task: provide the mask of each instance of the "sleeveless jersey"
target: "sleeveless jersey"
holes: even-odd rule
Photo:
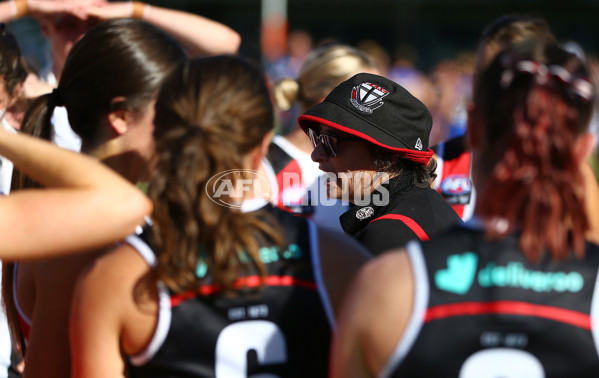
[[[331,334],[334,324],[333,312],[322,279],[319,263],[317,234],[313,222],[287,212],[268,206],[268,212],[274,215],[285,231],[286,247],[282,252],[270,245],[263,246],[260,251],[261,259],[267,270],[264,286],[250,294],[241,294],[237,296],[211,295],[215,288],[210,285],[200,286],[196,292],[172,293],[161,287],[160,306],[158,324],[152,341],[144,352],[129,359],[130,377],[225,377],[230,378],[256,376],[262,374],[274,377],[326,377]],[[129,237],[128,242],[143,254],[150,256],[150,261],[155,258],[148,246],[140,237]],[[259,276],[244,276],[237,281],[236,287],[259,287]]]
[[[12,292],[13,302],[16,310],[18,325],[19,323],[19,330],[21,334],[21,343],[23,348],[25,348],[28,341],[32,323],[32,320],[30,319],[22,308],[18,299],[17,288],[18,262],[14,262],[13,266],[12,287]],[[144,228],[140,225],[136,227],[136,234],[141,234],[143,229]],[[146,224],[151,224],[152,222],[150,218],[146,216],[145,221]],[[24,349],[23,352],[24,355]]]
[[[267,160],[272,168],[277,189],[274,196],[273,201],[277,207],[291,212],[309,216],[313,214],[314,209],[309,200],[306,196],[309,195],[308,189],[310,185],[307,181],[314,178],[304,177],[304,173],[298,160],[293,157],[281,146],[275,141],[280,141],[285,139],[277,136],[269,146],[269,150],[267,156]],[[290,143],[286,142],[287,146]]]
[[[432,241],[423,243],[411,242],[407,247],[414,274],[415,292],[413,312],[404,333],[380,376],[387,377],[437,377],[486,378],[599,377],[599,299],[597,295],[597,276],[599,265],[599,246],[587,244],[585,259],[556,262],[547,257],[536,263],[529,262],[519,249],[517,235],[495,242],[485,240],[484,231],[463,227],[458,227]]]

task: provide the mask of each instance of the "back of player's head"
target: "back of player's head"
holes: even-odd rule
[[[476,90],[473,117],[484,131],[473,133],[480,136],[475,142],[481,152],[477,157],[477,172],[488,178],[480,197],[480,206],[476,209],[489,219],[501,219],[507,227],[491,231],[502,235],[518,226],[522,231],[521,246],[530,258],[538,258],[546,248],[556,257],[564,258],[572,247],[580,254],[583,250],[584,233],[588,226],[581,192],[582,178],[580,171],[581,155],[577,150],[577,141],[588,129],[596,93],[586,64],[576,55],[565,50],[557,44],[531,40],[515,45],[498,55],[481,74]]]
[[[497,54],[515,44],[528,40],[534,40],[550,42],[555,42],[556,40],[547,23],[543,18],[532,16],[515,14],[501,16],[496,19],[483,30],[480,40],[474,69],[473,86],[475,86],[480,73],[493,59]]]
[[[197,264],[201,264],[214,283],[224,288],[229,287],[242,271],[251,267],[264,272],[258,253],[260,239],[280,240],[272,224],[267,224],[252,214],[239,211],[240,200],[235,189],[242,180],[251,181],[257,177],[247,169],[247,160],[260,156],[256,151],[261,148],[274,126],[274,112],[264,73],[256,64],[240,57],[230,56],[217,56],[190,60],[175,70],[166,80],[156,103],[155,130],[157,164],[148,193],[155,203],[153,218],[155,223],[157,248],[161,253],[157,269],[161,279],[174,290],[194,288],[204,277],[196,275]],[[226,180],[228,187],[219,186]]]
[[[275,103],[280,110],[289,110],[297,101],[303,111],[321,101],[339,84],[360,72],[378,72],[376,64],[368,55],[354,47],[337,43],[330,43],[316,48],[308,55],[301,68],[297,79],[288,78],[280,80],[274,85],[273,92]]]
[[[56,90],[51,94],[43,96],[30,109],[24,120],[24,124],[42,122],[48,129],[50,116],[56,106],[66,106],[71,127],[82,139],[83,143],[93,143],[102,132],[103,122],[110,112],[117,110],[140,111],[156,97],[163,79],[177,64],[185,58],[185,54],[180,45],[169,35],[148,23],[132,19],[113,19],[97,25],[88,31],[83,38],[75,44],[69,54]],[[116,97],[121,100],[115,102]]]

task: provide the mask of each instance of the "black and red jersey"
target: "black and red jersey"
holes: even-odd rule
[[[512,235],[501,241],[486,241],[483,230],[462,226],[424,243],[413,242],[407,245],[415,280],[415,295],[413,312],[402,337],[382,373],[382,377],[455,377],[470,378],[501,377],[565,377],[599,377],[599,302],[598,293],[599,245],[587,244],[585,258],[556,262],[547,257],[533,263],[527,259],[518,247],[518,235]]]
[[[436,155],[437,164],[436,179],[434,183],[434,187],[452,206],[461,218],[465,221],[469,220],[473,216],[476,196],[476,191],[472,183],[471,176],[472,153],[467,146],[466,136],[462,135],[451,139],[436,146],[432,147]]]
[[[261,259],[268,271],[262,288],[258,274],[240,277],[236,284],[240,291],[234,295],[216,294],[214,285],[199,286],[195,292],[172,293],[161,286],[159,320],[154,336],[146,351],[129,359],[130,377],[247,377],[262,374],[285,377],[326,377],[331,334],[334,326],[334,317],[322,279],[319,261],[317,234],[313,222],[287,212],[267,206],[267,211],[276,217],[285,230],[286,245],[283,251],[272,245],[264,245],[260,251]],[[150,264],[154,254],[140,237],[129,237],[128,242],[144,255],[148,255]]]
[[[423,188],[414,185],[410,175],[398,175],[376,188],[370,200],[364,202],[358,205],[354,205],[340,217],[340,222],[345,233],[352,236],[368,249],[375,256],[391,249],[404,246],[408,241],[413,239],[426,240],[442,233],[456,224],[462,223],[460,218],[451,206],[434,190],[428,186]]]

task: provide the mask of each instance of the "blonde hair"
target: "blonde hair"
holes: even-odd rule
[[[322,100],[339,84],[357,73],[367,71],[371,72],[379,70],[376,63],[365,53],[353,47],[336,43],[320,46],[311,52],[302,66],[297,79],[285,78],[276,82],[273,87],[273,99],[278,109],[286,111],[292,108],[295,103],[299,103],[303,111]]]

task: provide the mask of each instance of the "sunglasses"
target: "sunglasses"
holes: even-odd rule
[[[311,128],[308,128],[308,135],[312,145],[314,149],[318,146],[319,142],[322,143],[324,151],[331,157],[336,157],[338,151],[337,144],[342,141],[361,140],[361,138],[348,136],[348,137],[333,136],[317,132]]]

